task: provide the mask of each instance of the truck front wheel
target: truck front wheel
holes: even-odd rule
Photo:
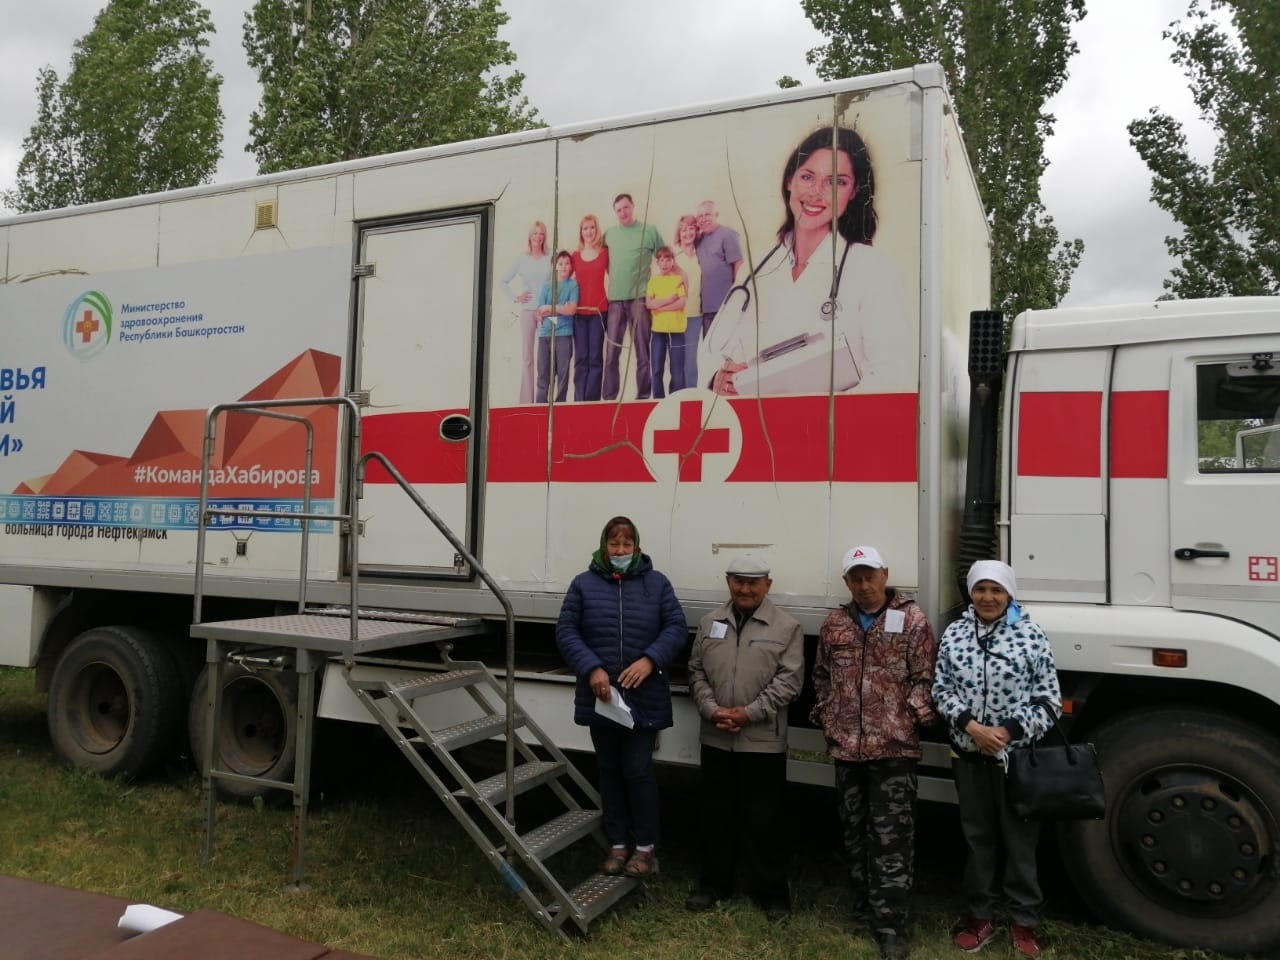
[[[1158,940],[1233,954],[1264,953],[1280,947],[1280,764],[1280,742],[1256,726],[1212,710],[1188,707],[1143,710],[1115,718],[1099,729],[1095,738],[1107,791],[1107,816],[1103,821],[1062,823],[1059,832],[1063,857],[1076,888],[1091,908],[1106,922]]]
[[[230,772],[288,782],[293,776],[296,754],[297,703],[297,673],[264,670],[260,672],[229,664],[223,667],[223,695],[218,735],[219,767]],[[192,694],[189,715],[190,746],[198,768],[203,771],[209,670],[207,665],[199,674]],[[243,799],[269,795],[273,791],[250,784],[221,780],[217,785],[219,793],[228,797]]]
[[[75,638],[59,658],[50,682],[48,705],[48,725],[52,742],[58,755],[74,766],[109,777],[135,777],[153,770],[176,745],[176,733],[181,730],[182,683],[170,654],[159,640],[141,629],[129,626],[107,626],[91,628]]]

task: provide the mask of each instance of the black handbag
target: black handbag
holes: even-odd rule
[[[1006,779],[1006,794],[1014,814],[1024,820],[1062,819],[1067,820],[1102,819],[1106,810],[1105,789],[1098,763],[1096,749],[1092,743],[1068,743],[1049,704],[1037,700],[1036,704],[1049,713],[1062,744],[1049,745],[1033,742],[1030,746],[1009,752]]]

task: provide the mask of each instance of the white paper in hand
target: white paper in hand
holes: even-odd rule
[[[612,686],[610,692],[611,696],[609,702],[603,702],[597,698],[594,701],[594,708],[596,713],[629,729],[634,728],[634,720],[630,709],[623,697],[621,690],[616,686]]]

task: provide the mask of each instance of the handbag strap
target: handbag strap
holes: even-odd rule
[[[1058,716],[1051,706],[1052,701],[1045,698],[1036,698],[1030,705],[1040,707],[1047,715],[1053,724],[1053,728],[1058,734],[1066,748],[1067,759],[1073,765],[1077,762],[1076,753],[1080,746],[1071,742],[1067,737],[1060,724]],[[1034,754],[1038,739],[1031,742],[1030,748]]]

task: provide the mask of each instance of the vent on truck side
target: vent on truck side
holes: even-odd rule
[[[255,210],[255,230],[272,229],[277,226],[277,204],[275,200],[257,202]]]

